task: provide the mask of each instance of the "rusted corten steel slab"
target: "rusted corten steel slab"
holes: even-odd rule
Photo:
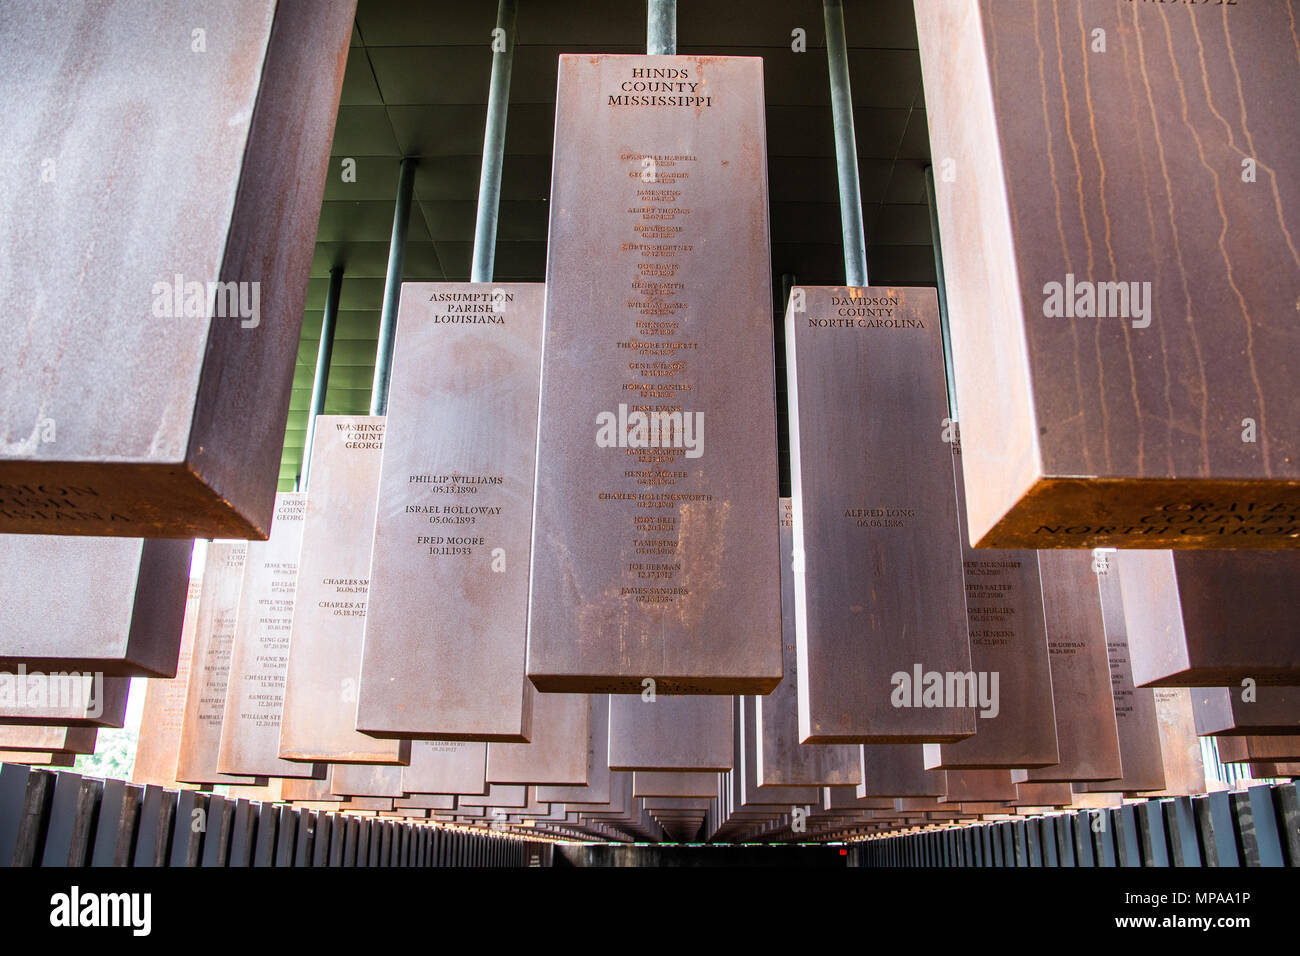
[[[1135,551],[1120,551],[1117,561],[1125,594],[1139,595],[1124,605],[1135,682],[1138,686],[1239,686],[1244,678],[1262,685],[1300,686],[1300,628],[1296,624],[1293,594],[1300,577],[1300,552],[1258,553],[1195,551]]]
[[[914,672],[967,673],[971,666],[953,464],[945,427],[948,413],[937,297],[933,289],[890,287],[795,287],[785,317],[789,389],[800,742],[807,743],[888,743],[956,741],[976,732],[975,709],[969,705],[922,706],[920,687],[902,686],[896,674],[912,683]]]
[[[525,679],[532,513],[538,429],[537,400],[540,373],[544,287],[538,284],[405,283],[401,295],[382,464],[355,728],[373,736],[441,740],[529,741],[533,687]],[[544,591],[540,601],[558,599]]]
[[[200,17],[181,5],[125,4],[89,13],[77,5],[9,3],[0,48],[8,136],[17,166],[33,170],[33,180],[7,176],[0,188],[0,235],[7,253],[0,298],[10,346],[0,364],[0,533],[187,538],[265,538],[270,527],[306,292],[354,10],[355,0],[254,0],[248,3],[206,5]]]
[[[1024,768],[1052,765],[1059,760],[1039,561],[1035,550],[973,549],[962,534],[962,549],[972,669],[976,676],[975,690],[994,705],[977,709],[976,735],[953,744],[924,744],[927,768],[965,769]],[[961,445],[959,440],[953,446],[960,523],[964,528],[965,516]],[[997,674],[997,694],[993,693],[993,674]]]
[[[755,57],[561,55],[559,64],[535,514],[528,675],[540,691],[639,694],[647,677],[656,680],[658,695],[768,693],[781,678],[778,539],[769,514],[778,490],[762,62]]]
[[[1092,553],[1086,550],[1053,550],[1040,552],[1040,560],[1059,753],[1058,764],[1015,773],[1016,782],[1050,782],[1119,779],[1123,773],[1101,599]]]
[[[915,0],[963,438],[971,540],[982,547],[1293,548],[1300,544],[1300,331],[1295,312],[1300,293],[1300,63],[1295,54],[1296,4],[1008,3],[991,0]]]
[[[409,763],[410,741],[379,739],[356,731],[356,705],[367,610],[369,574],[384,433],[384,416],[320,416],[316,417],[292,621],[279,734],[279,757],[292,761],[401,764]]]
[[[0,534],[0,577],[8,591],[0,634],[0,670],[15,672],[20,665],[30,672],[97,672],[116,677],[174,677],[177,671],[193,541]]]
[[[782,643],[784,678],[768,696],[755,696],[756,718],[756,773],[758,786],[852,786],[861,782],[859,747],[852,745],[801,744],[798,729],[797,659],[795,626],[792,505],[790,498],[781,498],[778,508],[781,548]]]

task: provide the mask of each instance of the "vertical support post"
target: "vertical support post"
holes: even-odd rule
[[[677,31],[676,0],[647,0],[647,55],[675,55],[677,51],[676,33]]]
[[[315,420],[324,410],[341,289],[343,266],[337,265],[330,269],[329,282],[322,321],[317,360],[309,407],[302,461],[300,467],[299,490],[305,490],[309,478],[310,456],[313,443]]]
[[[859,288],[868,284],[861,195],[843,14],[842,0],[824,0],[824,16],[839,190],[846,275],[846,285]]]
[[[493,58],[484,141],[470,282],[491,282],[493,277],[504,148],[510,90],[517,0],[499,0],[496,29],[493,35]]]
[[[946,293],[946,288],[933,167],[928,165],[925,169],[925,184],[936,270],[938,301],[950,416],[954,421],[958,420],[958,410],[954,368],[951,343],[950,323]]]
[[[370,408],[370,415],[385,415],[386,411],[397,312],[404,267],[405,249],[413,187],[415,160],[407,156],[401,163],[381,316]]]

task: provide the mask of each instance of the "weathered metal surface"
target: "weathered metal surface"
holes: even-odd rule
[[[457,800],[457,808],[522,808],[528,805],[528,787],[522,784],[514,785],[491,783],[486,793],[481,795],[460,795]]]
[[[588,766],[587,785],[582,787],[545,785],[537,787],[537,799],[542,802],[573,804],[604,803],[611,799],[611,773],[608,762],[610,696],[592,694],[590,700]]]
[[[971,668],[952,459],[941,430],[947,407],[937,300],[932,289],[810,287],[793,289],[785,320],[790,412],[800,741],[804,743],[892,743],[959,740],[975,732],[974,709],[967,705],[922,706],[921,687],[910,687],[915,669],[942,674],[968,672]]]
[[[639,694],[647,677],[656,680],[658,694],[767,694],[781,678],[778,540],[769,515],[778,490],[762,66],[757,58],[560,55],[548,257],[546,336],[540,406],[544,437],[539,443],[528,675],[541,691]]]
[[[35,188],[11,179],[0,190],[0,220],[10,265],[0,286],[0,310],[20,328],[0,377],[0,533],[264,538],[270,523],[305,296],[355,3],[257,2],[204,8],[201,25],[214,49],[201,55],[191,48],[192,12],[168,5],[123,5],[87,21],[75,6],[10,3],[0,51],[15,161],[42,173]],[[159,36],[187,37],[186,41],[159,45]],[[162,163],[157,144],[171,144]]]
[[[390,797],[357,795],[345,797],[341,804],[344,811],[357,811],[368,814],[379,812],[392,811],[395,801]],[[377,767],[373,769],[389,771],[395,768],[389,767]],[[372,833],[372,839],[376,837]]]
[[[11,671],[0,671],[0,724],[63,724],[72,726],[119,727],[124,725],[130,678],[121,677],[107,678],[95,673],[79,671],[47,673],[29,671],[25,665],[18,665]],[[182,671],[186,665],[186,647],[183,638],[179,665]],[[149,686],[169,684],[166,679],[156,678],[149,682]]]
[[[193,661],[202,587],[202,569],[197,559],[191,567],[181,638],[178,668],[174,679],[151,679],[147,684],[131,777],[132,783],[176,788],[188,786],[176,780],[190,671]]]
[[[1293,548],[1300,533],[1300,399],[1294,385],[1300,268],[1291,213],[1300,203],[1300,83],[1291,4],[1165,6],[1137,3],[1056,5],[959,0],[916,5],[932,154],[953,174],[936,176],[938,218],[945,241],[945,275],[966,466],[970,538],[984,547]],[[1098,35],[1110,40],[1104,57],[1095,52]]]
[[[711,799],[717,795],[718,778],[716,773],[690,772],[642,772],[633,773],[633,795],[638,798],[698,798]]]
[[[1059,759],[1038,554],[1031,550],[973,549],[961,532],[972,671],[976,676],[975,690],[981,694],[975,735],[959,742],[924,744],[925,764],[928,769],[1028,768],[1055,764]],[[966,518],[961,443],[952,442],[960,528],[964,529]]]
[[[1300,763],[1294,762],[1275,762],[1263,763],[1253,762],[1249,764],[1251,777],[1259,779],[1300,777]]]
[[[58,751],[27,751],[0,749],[0,764],[21,764],[33,766],[58,767],[74,767],[78,755],[73,753]]]
[[[801,744],[798,723],[798,670],[796,646],[793,556],[793,524],[791,499],[781,498],[778,509],[781,549],[781,581],[783,680],[769,695],[756,697],[756,773],[758,786],[838,786],[855,785],[860,782],[860,764],[858,747],[850,745]]]
[[[1124,802],[1123,795],[1117,792],[1101,793],[1094,793],[1080,792],[1072,783],[1071,785],[1074,796],[1071,806],[1075,808],[1087,808],[1091,809],[1122,806]],[[1055,784],[1022,784],[1017,787],[1057,786]]]
[[[457,796],[452,794],[430,793],[416,793],[393,801],[394,809],[451,810],[456,809]]]
[[[1084,550],[1040,551],[1040,560],[1059,753],[1058,764],[1028,771],[1024,780],[1038,782],[1108,780],[1123,776],[1110,668],[1099,589],[1091,552]]]
[[[1216,738],[1221,763],[1272,762],[1288,762],[1300,760],[1300,735],[1285,735],[1253,736],[1246,735]]]
[[[893,799],[872,797],[857,797],[857,786],[845,786],[841,787],[823,787],[823,809],[830,811],[845,810],[859,811],[864,810],[893,810]]]
[[[995,802],[1012,801],[1018,798],[1016,785],[1012,781],[1010,772],[1006,770],[963,770],[945,772],[945,795],[938,798],[942,802],[959,803],[973,801],[991,801]]]
[[[356,731],[356,707],[367,607],[371,553],[385,424],[382,416],[320,416],[316,417],[292,619],[279,732],[279,757],[291,761],[406,764],[409,760],[409,741],[377,739]]]
[[[207,548],[190,671],[187,684],[175,778],[179,782],[207,784],[253,782],[251,777],[236,778],[218,773],[217,766],[230,666],[231,651],[248,544],[239,542],[213,542]]]
[[[255,778],[256,782],[252,784],[228,783],[231,778],[227,777],[226,781],[230,787],[229,793],[235,797],[253,801],[278,802],[283,799],[283,785],[286,778]]]
[[[1083,790],[1114,790],[1128,792],[1161,790],[1165,786],[1163,758],[1160,747],[1160,731],[1154,689],[1136,688],[1133,683],[1124,615],[1125,596],[1112,558],[1106,551],[1094,554],[1094,566],[1098,568],[1098,581],[1112,682],[1112,690],[1123,774],[1120,779],[1080,785]]]
[[[1071,784],[1066,781],[1056,783],[1022,783],[1016,785],[1017,799],[1012,801],[1012,805],[1066,807],[1072,803],[1074,798]]]
[[[111,676],[172,677],[176,674],[192,541],[0,534],[0,577],[9,589],[0,632],[0,669],[52,672],[92,671]]]
[[[1243,681],[1242,685],[1229,688],[1194,688],[1190,691],[1197,735],[1275,734],[1300,733],[1300,689],[1287,687],[1256,686],[1250,681]]]
[[[1187,796],[1206,792],[1207,786],[1203,756],[1196,730],[1190,690],[1183,688],[1157,688],[1154,693],[1165,782],[1165,786],[1154,794],[1161,796]]]
[[[391,765],[361,764],[333,764],[331,768],[330,788],[332,793],[352,797],[392,798],[405,796],[402,781],[403,767]],[[391,804],[384,809],[392,809]]]
[[[718,695],[659,696],[611,695],[608,762],[610,769],[620,771],[658,771],[691,770],[720,772],[733,767],[733,698]]]
[[[486,773],[487,743],[481,742],[426,741],[412,741],[409,765],[402,771],[402,786],[406,793],[481,794],[487,791]]]
[[[586,784],[588,772],[590,701],[586,694],[538,694],[533,697],[531,743],[488,743],[486,779],[490,783],[547,784],[573,786]]]
[[[281,799],[298,804],[307,803],[320,803],[327,804],[341,800],[341,796],[332,792],[332,767],[326,765],[324,777],[317,779],[292,778],[283,780],[280,785]]]
[[[1140,595],[1140,599],[1126,602],[1126,618],[1135,683],[1140,686],[1238,686],[1247,677],[1258,684],[1300,686],[1300,628],[1296,628],[1291,593],[1300,577],[1300,551],[1261,554],[1224,551],[1121,551],[1117,557],[1124,593]]]
[[[277,493],[275,515],[268,541],[248,543],[230,656],[230,665],[217,766],[219,773],[282,777],[318,777],[313,766],[279,759],[279,729],[306,498],[302,492]]]
[[[751,696],[736,696],[732,714],[734,725],[727,728],[731,732],[734,755],[734,768],[730,774],[733,804],[739,809],[777,806],[784,807],[787,812],[792,805],[819,806],[821,801],[821,787],[785,787],[771,786],[760,789],[758,785],[757,768],[756,698]]]
[[[98,729],[89,727],[70,727],[59,725],[40,726],[34,725],[0,726],[0,749],[22,751],[50,752],[63,751],[70,753],[87,754],[95,752]]]
[[[899,798],[943,796],[946,791],[946,777],[943,771],[925,769],[923,748],[915,744],[881,744],[877,745],[864,745],[861,749],[862,783],[857,786],[858,797],[888,797]]]
[[[533,689],[525,679],[532,510],[538,428],[537,415],[544,287],[538,284],[405,283],[401,297],[381,477],[356,727],[374,736],[527,742]]]

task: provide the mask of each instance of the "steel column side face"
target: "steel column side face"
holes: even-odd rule
[[[489,742],[487,749],[487,779],[488,783],[573,786],[584,786],[588,781],[588,766],[590,738],[591,701],[586,694],[537,694],[534,698],[531,743],[509,743]]]
[[[494,809],[501,808],[523,808],[529,805],[527,785],[509,785],[492,783],[485,794],[474,796],[460,796],[457,801],[457,808],[475,809],[480,808]]]
[[[717,794],[718,778],[716,773],[679,771],[667,772],[643,771],[633,773],[633,791],[636,798],[660,798],[713,799]]]
[[[393,798],[389,797],[361,796],[346,796],[341,802],[341,806],[344,811],[358,812],[364,815],[374,815],[378,813],[392,811],[394,804]],[[364,769],[382,770],[386,771],[394,768],[372,766]],[[370,839],[375,840],[381,836],[373,831]]]
[[[130,677],[100,678],[93,672],[19,673],[15,664],[13,673],[0,672],[0,726],[8,724],[63,724],[72,726],[119,727],[124,725]],[[183,632],[178,665],[178,678],[186,668],[188,647]],[[157,677],[149,682],[149,687],[169,685],[172,681]],[[185,627],[189,627],[190,605],[187,598]]]
[[[1270,762],[1288,762],[1300,760],[1300,735],[1243,736],[1231,736],[1222,738],[1217,741],[1221,763]]]
[[[1022,783],[1016,785],[1017,799],[1011,802],[1014,805],[1039,807],[1044,806],[1066,807],[1070,805],[1074,798],[1071,784],[1067,782],[1055,783]]]
[[[1155,688],[1154,693],[1165,784],[1162,789],[1141,794],[1145,796],[1188,796],[1206,792],[1205,767],[1199,739],[1196,732],[1191,690],[1184,688]]]
[[[390,805],[386,808],[391,810],[391,799],[405,796],[401,775],[405,768],[399,766],[366,764],[333,764],[330,773],[330,789],[332,793],[353,798],[390,798]]]
[[[1300,539],[1300,407],[1294,386],[1300,270],[1291,212],[1300,206],[1300,69],[1295,55],[1289,3],[1179,9],[1173,16],[1152,4],[1127,3],[1064,7],[960,0],[915,4],[935,176],[959,404],[965,441],[970,540],[984,547],[1294,548]]]
[[[284,685],[305,510],[304,492],[277,493],[275,515],[268,541],[248,543],[231,647],[229,672],[217,767],[219,773],[280,777],[318,777],[313,765],[279,759],[279,731],[284,695]]]
[[[282,780],[280,784],[282,799],[289,802],[300,803],[318,803],[327,804],[339,801],[342,797],[332,792],[332,767],[326,765],[324,777],[317,779],[290,778]]]
[[[783,680],[768,696],[755,696],[756,718],[756,772],[758,786],[852,786],[861,782],[858,747],[851,745],[803,744],[799,742],[797,677],[798,671],[795,628],[792,504],[790,498],[781,498],[777,504],[781,546],[781,577]]]
[[[0,387],[0,533],[143,537],[266,537],[270,524],[310,265],[355,3],[257,2],[204,10],[209,49],[195,51],[190,13],[174,7],[130,4],[107,12],[90,30],[75,7],[14,6],[0,48],[12,104],[7,123],[15,144],[29,144],[16,162],[41,172],[36,189],[11,178],[0,190],[4,245],[16,264],[0,292],[0,310],[26,330],[4,361]]]
[[[185,716],[185,705],[194,653],[202,587],[202,574],[189,578],[177,672],[175,678],[150,680],[147,685],[131,779],[132,783],[182,789],[188,786],[177,781],[176,776]],[[195,575],[196,568],[191,565],[191,575]]]
[[[800,805],[811,807],[819,806],[822,798],[821,787],[805,787],[771,786],[763,788],[758,787],[757,766],[756,697],[737,696],[733,710],[735,726],[732,733],[735,765],[731,775],[734,788],[734,802],[738,810],[753,807],[763,808],[774,806],[784,807],[787,813],[791,806]]]
[[[937,701],[920,686],[934,673],[947,688],[947,676],[970,672],[971,663],[952,457],[945,433],[947,403],[937,299],[933,289],[890,287],[795,287],[785,316],[789,387],[800,742],[806,743],[887,743],[956,741],[976,732],[975,707],[942,693]]]
[[[973,686],[990,705],[977,710],[977,734],[957,743],[924,745],[926,768],[967,769],[1008,769],[1054,765],[1059,758],[1038,553],[1028,550],[975,549],[960,532],[973,674],[977,675]],[[961,442],[952,443],[960,528],[965,526],[965,496],[963,487]],[[982,693],[984,686],[997,693]]]
[[[842,787],[823,787],[823,799],[822,806],[824,810],[831,811],[893,810],[893,799],[872,797],[857,797],[857,786],[844,786]],[[860,758],[860,748],[855,748],[859,753]]]
[[[1254,687],[1247,681],[1235,687],[1211,688],[1192,688],[1191,696],[1197,735],[1291,734],[1300,732],[1300,687]]]
[[[686,770],[719,772],[732,769],[734,698],[716,695],[659,696],[652,700],[639,695],[610,695],[608,765],[614,771],[665,771]]]
[[[778,539],[769,511],[778,494],[762,61],[754,58],[678,56],[560,56],[547,282],[546,345],[542,372],[534,544],[528,675],[540,691],[639,694],[649,677],[658,695],[768,693],[781,679]],[[630,88],[648,78],[679,91],[646,98]]]
[[[174,677],[177,669],[193,541],[0,534],[0,577],[9,589],[0,631],[0,671],[14,671],[21,664],[30,672],[100,672],[110,677]]]
[[[945,796],[947,779],[944,770],[926,770],[922,746],[914,744],[881,744],[877,745],[864,745],[860,748],[863,783],[859,784],[856,790],[857,797],[928,798]]]
[[[1270,762],[1266,763],[1250,763],[1249,768],[1251,776],[1257,779],[1284,778],[1293,778],[1300,777],[1300,763],[1294,762]]]
[[[457,796],[452,794],[428,793],[415,793],[394,801],[394,809],[410,809],[452,811],[456,808]]]
[[[51,752],[64,752],[78,754],[89,754],[94,752],[97,739],[97,728],[70,727],[59,725],[35,726],[20,725],[0,728],[0,749],[20,751]]]
[[[612,783],[608,760],[610,699],[608,695],[593,695],[590,699],[588,766],[587,784],[583,786],[564,786],[546,785],[537,787],[537,799],[544,803],[587,804],[609,803],[611,797]]]
[[[1161,790],[1165,787],[1164,764],[1160,741],[1160,729],[1154,689],[1134,687],[1124,616],[1125,596],[1122,592],[1118,571],[1112,557],[1100,552],[1093,558],[1098,567],[1098,582],[1112,683],[1112,690],[1123,772],[1120,779],[1080,784],[1082,791],[1120,791],[1130,793]]]
[[[402,771],[402,785],[405,792],[416,794],[482,794],[487,791],[486,772],[487,743],[481,742],[426,741],[419,740],[411,742],[410,763]]]
[[[252,783],[253,777],[235,777],[219,773],[217,766],[234,635],[248,544],[244,541],[214,542],[207,547],[192,658],[188,677],[175,779],[180,782],[201,784]]]
[[[1046,782],[1112,780],[1123,775],[1104,620],[1097,576],[1093,569],[1093,554],[1086,550],[1046,550],[1039,553],[1060,761],[1052,766],[1017,773],[1015,782]]]
[[[379,739],[357,732],[355,707],[366,616],[371,555],[385,423],[382,416],[316,416],[299,564],[286,669],[278,757],[292,761],[401,764],[409,762],[409,741]]]
[[[73,767],[79,754],[64,752],[45,752],[10,750],[0,749],[0,764],[20,764],[32,766],[53,767]]]
[[[1007,802],[1016,800],[1019,794],[1008,770],[961,770],[945,772],[945,795],[939,798],[940,803],[981,802]]]
[[[1119,552],[1117,559],[1124,592],[1142,596],[1124,603],[1134,681],[1139,686],[1239,686],[1245,678],[1261,685],[1300,686],[1300,630],[1295,623],[1293,593],[1300,576],[1300,551],[1261,554],[1223,551],[1130,551]]]
[[[538,426],[537,414],[544,286],[532,284],[405,283],[401,296],[384,443],[355,727],[370,736],[436,740],[529,741],[533,688],[525,679],[532,513]]]

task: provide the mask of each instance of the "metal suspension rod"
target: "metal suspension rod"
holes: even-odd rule
[[[954,368],[952,352],[949,314],[948,310],[942,248],[939,226],[933,167],[928,165],[925,170],[925,185],[936,268],[938,301],[950,416],[954,421],[959,420]]]
[[[408,157],[402,159],[386,276],[370,408],[370,415],[386,415],[388,391],[398,306],[404,267],[405,249],[414,179],[415,159]]]
[[[675,55],[677,51],[677,31],[676,0],[647,0],[647,54],[656,55]]]
[[[824,0],[824,16],[841,213],[847,286],[864,286],[868,285],[861,196],[842,4],[841,0]]]
[[[495,40],[488,102],[470,282],[491,282],[493,278],[505,136],[509,101],[517,4],[515,0],[499,0],[496,28],[502,31],[500,45]]]
[[[308,412],[307,426],[300,472],[299,490],[306,489],[309,478],[310,459],[313,443],[316,417],[324,412],[343,274],[343,266],[337,265],[330,270],[329,283],[322,321],[317,360]]]

